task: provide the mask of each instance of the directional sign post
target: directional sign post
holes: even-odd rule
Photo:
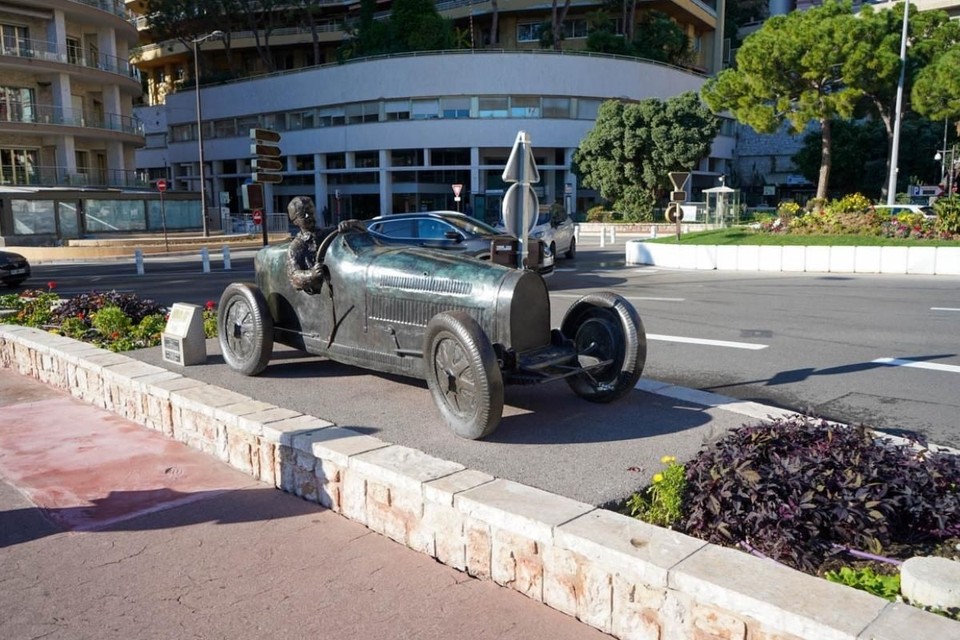
[[[156,186],[159,193],[162,227],[163,228],[165,252],[169,253],[168,234],[165,213],[164,193],[167,189],[168,185],[166,179],[158,179],[156,182]]]
[[[461,193],[463,185],[461,184],[453,184],[451,185],[454,195],[454,199],[457,204],[457,211],[460,212],[460,207],[459,203],[461,202],[460,192]]]
[[[517,267],[522,269],[527,250],[528,235],[536,219],[539,206],[538,198],[530,184],[540,182],[539,172],[532,151],[529,135],[524,131],[519,131],[502,175],[503,181],[515,183],[509,188],[504,196],[502,206],[502,214],[506,228],[519,239],[517,255]]]
[[[279,183],[283,180],[279,172],[283,170],[283,165],[280,159],[281,151],[279,145],[281,135],[273,130],[253,128],[249,133],[251,141],[250,152],[255,156],[251,162],[252,173],[251,178],[253,183]]]

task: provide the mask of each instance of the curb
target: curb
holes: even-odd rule
[[[264,402],[65,337],[22,326],[0,325],[0,365],[67,391],[74,396],[210,454],[257,479],[321,505],[454,568],[513,589],[621,639],[840,640],[887,640],[958,637],[960,624],[950,619],[810,576],[784,566],[534,488],[483,473]],[[642,388],[660,393],[679,393],[755,417],[772,415],[769,407],[643,380]]]
[[[626,265],[651,265],[672,268],[684,268],[700,270],[724,270],[766,272],[799,272],[881,274],[960,275],[960,247],[830,246],[687,245],[646,242],[642,240],[627,240],[626,245]]]

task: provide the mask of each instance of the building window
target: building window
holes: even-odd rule
[[[35,112],[34,107],[35,103],[34,90],[27,88],[8,87],[0,86],[0,121],[21,122],[35,122]]]
[[[183,142],[190,141],[195,139],[195,124],[185,124],[183,125],[177,125],[170,127],[170,133],[173,142]]]
[[[441,98],[441,106],[443,119],[461,119],[470,117],[471,98],[466,96],[459,96],[455,97],[449,97]]]
[[[294,130],[311,129],[316,127],[316,112],[312,109],[292,112],[287,114],[287,130]]]
[[[361,103],[355,103],[347,104],[344,109],[347,124],[356,124],[370,122],[377,122],[379,119],[379,102],[365,102]]]
[[[387,100],[384,104],[384,117],[386,121],[390,121],[409,120],[411,117],[409,100]]]
[[[539,118],[541,114],[540,97],[529,97],[513,96],[510,101],[510,111],[511,117],[518,118]]]
[[[81,64],[82,58],[82,45],[80,40],[75,38],[66,38],[67,56],[67,63],[77,65]],[[160,80],[162,81],[162,70],[159,70],[161,76]]]
[[[4,55],[23,56],[30,56],[29,31],[27,27],[7,24],[0,24],[0,50]]]
[[[420,149],[397,149],[391,151],[391,166],[398,167],[423,166],[423,151]]]
[[[237,123],[233,118],[214,121],[214,137],[221,138],[235,137],[237,134]]]
[[[235,135],[243,137],[247,137],[250,130],[259,126],[259,118],[256,116],[245,116],[236,119],[236,130]]]
[[[39,158],[37,149],[0,148],[0,183],[5,184],[23,185],[36,184],[39,179]]]
[[[517,42],[539,42],[540,38],[542,23],[522,23],[517,25]]]
[[[313,154],[309,154],[305,155],[298,155],[294,156],[294,166],[296,171],[313,171],[315,166]]]
[[[588,37],[588,25],[586,19],[570,19],[565,21],[563,25],[564,39],[583,39]]]
[[[478,101],[478,117],[483,118],[504,118],[508,117],[508,97],[480,97]]]
[[[600,100],[590,99],[579,99],[577,102],[577,118],[580,119],[595,120],[597,116],[601,102]]]
[[[87,232],[132,231],[142,231],[146,229],[145,204],[143,200],[101,200],[87,199],[84,207]]]
[[[439,117],[439,101],[435,98],[429,99],[416,99],[411,101],[411,111],[413,119],[435,119]]]
[[[342,107],[327,107],[320,110],[318,122],[320,127],[339,126],[345,123],[344,111]]]
[[[364,152],[355,152],[355,167],[360,168],[377,168],[379,165],[379,151],[366,151]]]
[[[346,169],[346,157],[344,153],[332,153],[326,155],[326,169]]]
[[[438,166],[470,166],[470,149],[466,148],[439,148],[431,150],[431,165]]]
[[[15,235],[56,234],[56,225],[54,209],[54,202],[50,200],[10,200]]]
[[[542,115],[546,118],[570,118],[570,99],[566,98],[552,97],[553,98],[544,97],[542,100]]]

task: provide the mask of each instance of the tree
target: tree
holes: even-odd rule
[[[687,92],[664,101],[651,99],[629,104],[610,99],[601,105],[595,125],[580,144],[574,155],[575,169],[585,186],[596,189],[604,199],[633,219],[652,219],[652,205],[669,187],[668,171],[692,169],[708,152],[719,129],[719,120],[702,104],[695,92]]]
[[[828,188],[831,195],[856,191],[872,198],[878,198],[886,180],[885,166],[887,161],[887,137],[882,124],[875,120],[860,121],[836,119],[831,122],[833,168],[830,173]],[[811,182],[816,181],[821,163],[821,137],[819,131],[812,131],[804,135],[802,148],[792,158],[798,172]]]
[[[656,10],[646,12],[639,22],[639,31],[634,38],[627,37],[626,32],[633,32],[633,28],[625,30],[623,35],[615,33],[615,23],[607,12],[600,10],[589,15],[590,29],[586,45],[587,50],[600,53],[624,55],[680,65],[690,62],[690,42],[680,26],[666,14]]]
[[[762,133],[772,133],[785,124],[796,134],[811,121],[819,122],[821,133],[821,159],[816,198],[826,198],[831,166],[831,123],[833,118],[850,118],[864,91],[847,85],[843,80],[849,73],[850,60],[862,58],[861,49],[867,46],[861,39],[863,25],[850,11],[850,3],[827,0],[822,6],[771,18],[757,31],[746,38],[736,57],[736,67],[725,70],[705,84],[701,95],[714,112],[729,110],[737,120]]]
[[[913,88],[912,97],[915,109],[924,116],[936,120],[960,120],[960,46],[945,53],[919,73]]]
[[[436,4],[431,0],[393,0],[389,22],[389,29],[392,52],[426,51],[450,49],[454,47],[455,38],[451,21],[442,17],[436,9]]]

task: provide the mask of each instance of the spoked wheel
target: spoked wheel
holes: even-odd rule
[[[257,375],[265,369],[272,354],[273,342],[273,321],[262,293],[256,286],[242,283],[231,283],[225,290],[221,297],[218,309],[217,325],[220,347],[225,362],[233,369],[245,375]]]
[[[571,306],[561,324],[561,332],[575,344],[579,362],[584,371],[566,379],[573,391],[581,397],[594,402],[609,402],[620,398],[632,389],[642,374],[646,356],[646,336],[642,322],[634,307],[621,296],[607,292],[586,295]]]
[[[436,404],[444,418],[458,436],[469,439],[478,439],[490,435],[497,427],[502,415],[504,395],[503,382],[494,351],[487,337],[474,319],[464,312],[443,312],[433,317],[427,325],[424,341],[424,364],[427,383]]]
[[[567,251],[565,254],[565,258],[571,259],[575,258],[576,254],[576,237],[572,237]]]

